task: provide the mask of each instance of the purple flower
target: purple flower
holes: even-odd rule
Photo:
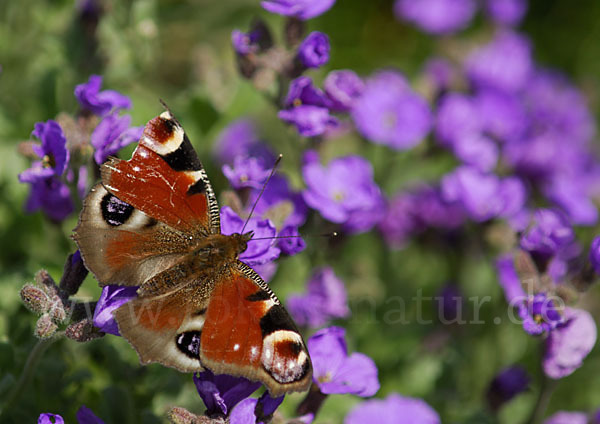
[[[537,132],[549,132],[557,135],[560,143],[565,144],[564,151],[573,150],[577,153],[581,152],[580,147],[586,147],[595,134],[595,121],[589,109],[584,95],[563,75],[555,71],[544,69],[537,69],[530,76],[523,94],[524,100],[528,107],[531,123]],[[564,143],[563,139],[569,139],[569,143]]]
[[[306,76],[300,76],[290,82],[287,95],[284,101],[284,106],[288,108],[304,105],[320,106],[321,107],[328,108],[331,103],[327,96],[319,88],[315,87],[311,78]]]
[[[470,165],[483,172],[488,171],[492,171],[496,166],[499,154],[496,144],[486,136],[477,134],[466,135],[466,136],[453,144],[453,151],[457,158],[467,165]]]
[[[336,318],[346,318],[351,314],[347,304],[347,295],[344,283],[336,276],[331,268],[327,267],[316,270],[307,285],[307,293],[304,295],[289,295],[287,303],[288,309],[298,325],[316,328],[324,325],[330,320]]]
[[[232,408],[241,401],[247,398],[261,386],[261,382],[252,382],[242,377],[236,377],[229,375],[215,375],[211,371],[207,370],[202,372],[193,374],[193,379],[198,392],[206,407],[208,415],[217,414],[221,413],[227,415],[231,412]]]
[[[557,175],[548,182],[543,189],[543,191],[547,198],[562,209],[573,223],[579,225],[594,225],[598,220],[598,209],[593,198],[596,197],[592,190],[597,183],[591,180],[598,177],[582,174],[571,175]]]
[[[511,140],[519,140],[523,135],[528,125],[527,115],[522,100],[516,95],[491,89],[483,89],[478,91],[474,99],[474,104],[483,130],[493,136],[500,141]]]
[[[254,211],[254,216],[259,216],[265,219],[269,219],[281,230],[288,226],[299,227],[305,222],[308,208],[301,194],[292,190],[289,185],[288,181],[283,175],[274,174],[269,181],[258,203],[256,201],[260,190],[253,190],[248,197],[246,213],[249,213],[252,206],[256,203]]]
[[[102,84],[102,77],[97,75],[91,75],[88,82],[76,86],[75,91],[75,95],[82,108],[88,110],[97,115],[102,116],[114,110],[125,109],[131,108],[131,100],[126,96],[112,90],[99,91]]]
[[[114,155],[122,148],[134,142],[139,140],[143,132],[143,126],[134,127],[130,127],[131,121],[130,115],[119,117],[116,112],[105,116],[99,124],[95,128],[91,136],[91,144],[95,149],[94,158],[97,164],[102,164],[109,156]]]
[[[38,424],[64,424],[64,420],[61,416],[57,414],[47,413],[43,413],[39,415],[38,420]]]
[[[76,417],[78,424],[104,424],[104,421],[98,417],[88,408],[83,404],[76,413]],[[64,424],[64,420],[61,416],[57,414],[48,413],[44,413],[39,416],[38,420],[38,424]]]
[[[522,286],[514,264],[514,258],[510,252],[499,257],[496,261],[496,267],[497,269],[499,282],[503,290],[507,302],[512,306],[519,304],[526,299],[526,294]]]
[[[449,93],[442,98],[439,104],[437,112],[435,132],[438,139],[445,145],[451,146],[465,137],[480,134],[483,128],[483,123],[479,116],[479,110],[472,98],[466,95],[457,93]]]
[[[336,1],[334,0],[266,0],[261,2],[261,6],[266,10],[270,12],[282,15],[295,17],[301,20],[307,20],[320,15],[330,9]]]
[[[313,380],[323,394],[353,394],[363,397],[368,397],[374,395],[380,387],[377,375],[377,369],[372,359],[362,353],[353,353],[348,356],[345,338],[345,329],[338,327],[329,327],[316,332],[308,341],[308,348],[313,364]]]
[[[323,86],[326,94],[330,101],[330,106],[332,110],[343,112],[351,110],[364,91],[365,85],[361,78],[354,72],[350,70],[337,70],[329,73],[323,82]]]
[[[223,165],[222,169],[223,173],[227,178],[232,187],[239,189],[246,187],[250,187],[260,189],[269,175],[271,171],[263,167],[263,162],[257,158],[237,156],[234,160],[234,165],[233,167],[227,164]]]
[[[254,238],[267,238],[262,240],[250,240],[246,251],[241,254],[238,258],[250,266],[264,264],[272,261],[278,258],[280,254],[280,249],[276,247],[274,239],[268,239],[276,236],[276,229],[269,219],[263,220],[253,217],[248,222],[244,231],[247,232],[254,231]],[[245,222],[228,206],[224,206],[221,210],[220,214],[221,218],[221,230],[222,234],[229,235],[241,231]]]
[[[230,415],[229,420],[229,424],[256,424],[259,419],[262,423],[263,422],[262,418],[271,416],[284,399],[284,395],[278,398],[271,398],[268,392],[265,392],[259,399],[247,398],[234,407]],[[257,416],[257,412],[261,412],[260,416]]]
[[[41,141],[41,145],[33,145],[33,151],[41,160],[33,163],[32,167],[19,174],[19,182],[33,183],[38,180],[48,178],[54,176],[61,176],[67,168],[69,160],[69,152],[66,146],[66,138],[60,125],[55,120],[49,120],[45,123],[41,122],[36,123],[32,135],[36,137]]]
[[[505,403],[509,401],[519,394],[527,390],[530,383],[530,378],[526,371],[523,367],[517,365],[505,368],[498,374],[494,378],[490,384],[487,393],[487,398],[488,402],[493,409],[496,410]]]
[[[411,90],[404,77],[399,73],[392,71],[381,71],[367,81],[363,94],[357,101],[351,113],[353,121],[361,134],[372,142],[383,144],[398,150],[404,150],[413,147],[425,138],[431,127],[431,113],[428,105],[420,95]]]
[[[580,412],[558,411],[550,417],[545,420],[543,424],[588,424],[588,418],[587,414]]]
[[[332,160],[325,168],[320,163],[311,161],[303,165],[302,171],[307,187],[303,194],[307,204],[318,211],[328,220],[338,223],[343,223],[346,230],[353,233],[366,231],[373,227],[382,217],[384,205],[384,200],[379,188],[373,180],[373,171],[370,163],[360,156],[348,156]]]
[[[402,396],[393,392],[385,400],[375,399],[366,401],[359,404],[353,408],[344,420],[344,424],[362,424],[366,423],[389,424],[441,424],[439,416],[431,406],[421,399]]]
[[[283,254],[290,255],[290,256],[303,251],[306,247],[304,240],[300,236],[297,227],[293,226],[286,226],[278,233],[278,237],[286,237],[279,239],[278,244],[277,244]]]
[[[561,250],[573,243],[575,236],[573,229],[564,216],[560,212],[549,209],[538,209],[534,215],[534,224],[522,235],[520,244],[523,249],[536,254],[544,258],[548,258],[556,254]]]
[[[527,0],[487,0],[486,7],[487,14],[497,23],[505,25],[517,25],[523,18],[527,10]]]
[[[451,33],[465,28],[471,20],[476,10],[476,3],[472,0],[396,0],[394,7],[394,14],[398,19],[412,22],[424,31],[433,34],[442,34]]]
[[[584,310],[566,307],[564,314],[564,322],[553,331],[549,335],[546,341],[546,349],[542,363],[545,374],[551,378],[556,379],[562,378],[569,375],[581,366],[584,359],[590,352],[595,344],[597,336],[597,330],[595,322],[590,313]]]
[[[525,201],[525,186],[516,178],[501,179],[493,174],[485,174],[472,167],[466,166],[461,166],[443,177],[441,185],[442,189],[442,195],[446,201],[453,201],[460,202],[471,219],[481,222],[500,216],[509,216],[518,212],[522,207]]]
[[[314,136],[322,134],[328,129],[338,125],[337,119],[330,115],[328,108],[330,104],[329,100],[320,89],[316,88],[309,77],[301,76],[291,82],[284,104],[286,108],[278,113],[279,118],[288,123],[295,124],[299,133],[304,136]]]
[[[330,48],[329,37],[325,34],[318,31],[313,31],[301,43],[298,48],[297,56],[300,62],[307,68],[318,68],[325,64],[329,61],[329,56]]]
[[[589,255],[589,260],[593,268],[597,274],[600,274],[600,236],[596,236],[592,241],[590,246]]]
[[[338,125],[337,119],[331,116],[328,109],[322,107],[307,105],[303,105],[290,109],[282,110],[278,113],[278,117],[286,123],[295,125],[300,135],[307,137],[312,137],[323,134],[328,129]]]
[[[51,220],[59,222],[63,220],[74,210],[74,206],[70,196],[69,188],[60,180],[54,177],[38,180],[31,182],[31,190],[25,206],[25,212],[32,213],[41,209]]]
[[[137,298],[137,291],[138,287],[130,287],[115,285],[108,285],[103,287],[102,292],[95,309],[93,319],[94,326],[103,332],[115,335],[120,336],[118,326],[113,316],[113,312],[126,303]]]
[[[104,424],[104,421],[95,415],[92,410],[88,408],[84,405],[83,405],[77,410],[76,417],[78,424]]]
[[[509,31],[500,31],[490,43],[472,52],[467,59],[465,66],[467,75],[472,83],[477,87],[492,88],[508,92],[515,92],[525,87],[528,83],[532,70],[533,62],[530,43],[526,37],[517,33]]]
[[[564,318],[562,314],[563,304],[561,299],[557,306],[556,301],[560,298],[554,297],[549,297],[544,293],[538,293],[528,297],[526,301],[519,304],[518,309],[519,316],[522,320],[524,330],[529,334],[534,335],[539,335],[544,333],[548,333],[564,322]]]
[[[264,163],[274,163],[275,156],[266,145],[260,142],[256,133],[254,125],[252,121],[248,119],[239,119],[228,126],[222,131],[216,143],[214,153],[220,162],[232,164],[236,156],[253,157],[262,159]]]

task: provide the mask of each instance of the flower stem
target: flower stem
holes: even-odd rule
[[[15,385],[11,391],[4,400],[4,404],[0,410],[0,413],[7,405],[14,405],[21,395],[27,386],[36,367],[43,354],[48,347],[63,336],[65,332],[56,332],[53,336],[46,339],[40,339],[30,352],[26,361],[23,371]]]
[[[529,419],[527,420],[527,424],[536,424],[540,423],[545,413],[552,395],[554,391],[558,384],[558,380],[549,379],[542,371],[542,378],[540,392],[534,408],[531,414]]]

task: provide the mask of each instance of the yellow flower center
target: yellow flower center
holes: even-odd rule
[[[43,167],[48,168],[53,168],[55,165],[56,167],[56,162],[53,156],[49,155],[45,155],[42,159],[42,163]]]
[[[397,122],[397,117],[394,113],[390,112],[383,115],[383,126],[389,129],[393,128],[396,126]]]
[[[321,383],[324,383],[332,381],[331,373],[329,372],[327,372],[326,375],[318,377],[318,381]]]

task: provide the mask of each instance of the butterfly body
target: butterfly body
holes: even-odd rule
[[[114,314],[120,332],[135,348],[142,363],[157,362],[188,373],[208,369],[214,372],[240,376],[263,383],[273,396],[307,389],[310,384],[312,369],[307,350],[297,328],[277,298],[258,274],[238,259],[252,239],[252,233],[224,235],[220,232],[219,210],[214,192],[193,147],[180,125],[168,111],[147,123],[139,144],[130,160],[109,159],[102,167],[102,182],[95,186],[87,197],[74,236],[86,265],[102,285],[113,284],[138,287],[138,297],[117,309]]]

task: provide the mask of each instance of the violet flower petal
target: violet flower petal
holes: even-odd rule
[[[108,285],[103,287],[101,295],[96,305],[93,318],[94,326],[106,333],[120,336],[117,323],[112,313],[121,306],[137,297],[137,291],[138,287],[131,287],[115,285]]]
[[[320,15],[330,9],[336,1],[334,0],[266,0],[261,2],[261,6],[266,10],[270,12],[286,16],[291,16],[303,20],[307,20]]]
[[[565,322],[550,333],[546,343],[546,350],[542,363],[545,374],[551,378],[556,379],[562,378],[571,374],[582,365],[584,359],[590,352],[594,346],[597,338],[597,330],[595,322],[590,313],[584,310],[572,308],[565,308]]]

